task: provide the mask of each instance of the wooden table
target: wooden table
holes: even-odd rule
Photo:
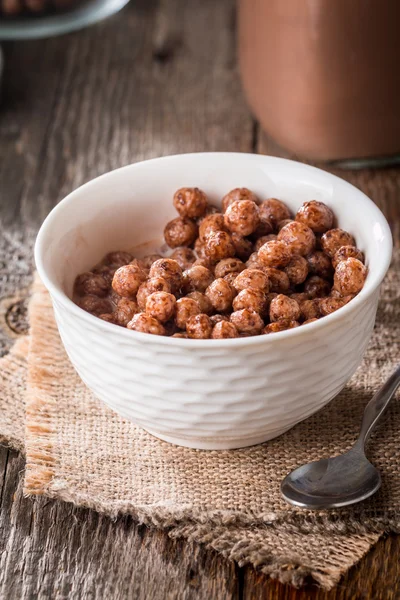
[[[4,44],[5,69],[0,117],[0,202],[3,242],[20,237],[25,253],[30,250],[34,233],[53,205],[78,185],[106,171],[148,157],[191,151],[227,150],[247,152],[270,152],[272,147],[248,111],[241,92],[235,56],[235,12],[232,0],[133,0],[126,9],[103,24],[67,37],[35,42]],[[247,598],[383,599],[400,597],[399,538],[387,537],[330,594],[312,586],[300,592],[267,579],[250,567],[238,567],[215,554],[183,541],[171,541],[166,534],[137,525],[128,517],[113,522],[93,512],[46,499],[23,499],[21,488],[24,460],[16,452],[0,447],[0,597],[5,599],[60,598],[216,599]],[[395,237],[399,242],[400,204],[397,171],[363,172],[358,183],[372,195],[392,221]],[[8,295],[13,291],[13,268],[22,268],[17,254],[12,268],[0,262],[0,280],[8,279]],[[378,191],[382,176],[392,177],[392,186],[383,194]]]

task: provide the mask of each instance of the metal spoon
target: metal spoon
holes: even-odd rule
[[[379,472],[368,460],[365,455],[365,445],[374,429],[400,384],[400,365],[378,391],[365,408],[359,438],[351,449],[343,454],[333,458],[324,459],[307,464],[296,469],[286,476],[281,485],[281,491],[285,500],[294,505],[309,509],[323,509],[341,507],[362,501],[376,492],[381,484],[381,478]]]

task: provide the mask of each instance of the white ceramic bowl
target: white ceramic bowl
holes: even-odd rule
[[[229,449],[260,443],[281,434],[325,405],[342,389],[360,363],[374,325],[380,285],[390,263],[392,240],[387,222],[374,203],[359,190],[337,177],[307,165],[273,157],[230,153],[200,153],[159,158],[131,165],[99,177],[70,194],[47,217],[38,235],[35,252],[38,271],[52,298],[59,331],[67,352],[79,375],[97,397],[119,413],[163,440],[198,449]],[[283,199],[294,212],[305,200],[316,199],[325,202],[334,210],[340,226],[355,235],[359,248],[365,251],[369,272],[364,288],[355,299],[335,313],[309,325],[267,336],[222,340],[192,340],[167,338],[134,332],[105,322],[81,310],[70,300],[75,276],[91,267],[107,252],[118,249],[127,250],[151,240],[160,240],[165,223],[175,216],[172,201],[173,192],[181,186],[199,186],[217,203],[231,188],[242,186],[252,189],[260,198],[275,197]]]

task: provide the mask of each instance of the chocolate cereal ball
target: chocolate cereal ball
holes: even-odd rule
[[[231,238],[234,245],[235,251],[236,256],[243,261],[245,261],[249,258],[253,251],[253,246],[250,240],[234,232],[231,234]]]
[[[82,296],[85,295],[92,295],[100,297],[105,297],[109,290],[109,284],[107,280],[103,275],[90,272],[86,272],[81,274],[76,278],[75,283],[75,293]]]
[[[214,309],[218,312],[225,312],[232,308],[232,302],[234,298],[236,293],[234,288],[228,284],[225,280],[221,278],[217,278],[209,285],[205,292],[205,294],[210,301]]]
[[[360,260],[351,257],[343,261],[339,262],[335,270],[334,281],[334,288],[342,294],[343,297],[351,294],[357,294],[363,288],[367,275],[367,269]]]
[[[323,234],[321,238],[321,244],[322,248],[327,255],[332,259],[334,255],[342,246],[356,246],[355,240],[352,235],[345,231],[339,228],[335,228],[337,229],[332,229]]]
[[[169,293],[165,292],[154,292],[147,297],[146,304],[146,313],[151,316],[155,318],[162,323],[167,322],[174,315],[176,300],[175,296]]]
[[[225,195],[222,201],[222,208],[224,213],[230,205],[237,201],[247,200],[256,203],[258,202],[257,196],[247,188],[235,188]]]
[[[214,279],[213,275],[209,269],[203,266],[196,265],[191,267],[183,273],[183,288],[187,294],[188,293],[194,291],[204,292]]]
[[[205,249],[205,243],[198,238],[197,238],[194,244],[194,250],[198,258],[205,258],[207,257]]]
[[[234,298],[233,303],[233,310],[238,311],[246,308],[247,309],[258,313],[264,318],[267,314],[267,308],[268,304],[267,299],[265,293],[258,289],[251,288],[247,288],[240,291],[238,295]]]
[[[314,249],[316,242],[315,236],[312,230],[301,222],[293,221],[283,227],[278,234],[278,239],[286,243],[293,254],[299,254],[304,256],[310,253]]]
[[[296,301],[283,294],[279,294],[278,296],[271,301],[270,305],[269,314],[271,322],[279,321],[281,319],[286,319],[294,321],[298,321],[301,315],[300,308]]]
[[[252,200],[241,200],[231,204],[226,210],[224,217],[226,227],[230,232],[234,232],[242,236],[247,236],[254,232],[259,224],[258,207]]]
[[[339,263],[339,262],[343,261],[349,258],[357,258],[360,262],[364,263],[364,253],[354,246],[347,245],[349,246],[343,246],[337,250],[332,259],[332,264],[335,270]]]
[[[139,306],[135,300],[131,300],[127,298],[121,298],[117,303],[114,313],[114,318],[116,323],[122,326],[127,326],[128,322],[132,319],[134,315],[140,312]]]
[[[290,284],[293,286],[299,285],[305,281],[307,277],[308,273],[308,263],[306,259],[302,256],[298,255],[293,255],[289,262],[286,266],[284,270],[288,276]]]
[[[188,298],[195,300],[198,304],[200,308],[200,312],[208,315],[212,314],[213,310],[213,307],[209,298],[204,294],[200,292],[196,291],[194,291],[187,295],[187,299]]]
[[[353,297],[352,295],[344,297],[334,297],[330,296],[323,298],[319,300],[319,306],[320,312],[322,316],[326,316],[334,312],[342,307],[350,301]]]
[[[281,201],[275,198],[271,198],[262,202],[259,207],[259,216],[262,221],[269,220],[275,229],[279,221],[290,218],[290,214],[289,210],[285,204]]]
[[[240,259],[236,258],[228,258],[220,261],[215,267],[215,278],[221,278],[225,277],[228,273],[239,273],[245,269],[245,265]]]
[[[262,331],[263,334],[269,334],[278,332],[283,331],[294,328],[299,326],[299,323],[296,321],[288,319],[281,319],[281,320],[268,324]]]
[[[150,278],[140,286],[138,290],[136,299],[140,310],[144,311],[146,308],[146,304],[148,296],[153,293],[158,292],[164,292],[171,293],[171,285],[167,280],[162,277],[153,277]]]
[[[290,284],[288,276],[285,272],[275,268],[269,267],[264,269],[264,272],[267,276],[270,286],[270,291],[278,293],[285,293],[290,289]]]
[[[114,314],[110,313],[106,313],[98,315],[100,319],[106,322],[119,325],[118,324],[115,319]]]
[[[109,301],[105,298],[101,298],[98,296],[90,295],[86,295],[78,300],[78,306],[84,310],[94,315],[98,315],[111,312],[111,305]]]
[[[204,256],[204,257],[196,259],[192,266],[201,266],[206,268],[211,272],[213,272],[214,268],[214,263],[208,257]]]
[[[216,263],[225,258],[233,257],[235,254],[235,248],[232,241],[231,236],[227,233],[223,231],[217,231],[208,235],[205,244],[205,253],[212,261]]]
[[[167,224],[164,230],[164,237],[167,244],[170,248],[176,248],[180,246],[191,246],[197,238],[198,228],[195,222],[187,218],[181,217],[177,217]]]
[[[317,319],[321,316],[320,305],[320,299],[310,299],[304,301],[300,303],[301,316],[303,320]]]
[[[210,316],[210,320],[213,326],[222,321],[228,321],[229,323],[229,315],[216,314]]]
[[[141,313],[134,315],[127,325],[127,328],[134,331],[156,335],[165,335],[165,330],[162,324],[158,320],[151,316],[145,313]]]
[[[304,203],[297,213],[295,219],[307,226],[315,232],[313,233],[324,233],[333,227],[334,215],[331,209],[326,204],[315,200]]]
[[[245,264],[246,264],[246,268],[250,269],[254,269],[263,270],[264,267],[259,259],[258,255],[258,251],[252,253]]]
[[[259,249],[266,243],[277,239],[277,235],[270,233],[272,234],[262,235],[262,236],[258,238],[254,244],[254,251],[258,252]]]
[[[206,212],[208,204],[206,196],[204,192],[198,188],[180,188],[174,193],[173,202],[175,208],[181,217],[193,219],[203,216]]]
[[[129,264],[133,259],[133,255],[128,252],[122,251],[114,251],[116,252],[111,252],[106,255],[103,260],[103,263],[116,269],[122,266]]]
[[[284,227],[288,224],[294,222],[294,220],[292,219],[285,219],[281,221],[280,220],[276,227],[278,232]]]
[[[307,256],[308,267],[310,275],[317,275],[327,280],[332,278],[333,274],[333,270],[332,263],[330,257],[326,253],[322,251],[316,250]]]
[[[112,267],[100,263],[93,268],[92,271],[95,274],[101,275],[107,283],[107,286],[110,287],[112,283],[112,280],[116,269]],[[75,287],[76,285],[76,279],[75,281]],[[74,289],[76,290],[76,286]]]
[[[189,338],[194,339],[207,339],[211,337],[212,330],[213,328],[209,317],[205,314],[199,314],[189,318],[186,324],[186,330]]]
[[[234,272],[230,273],[229,273],[222,278],[233,287],[234,287],[234,282],[237,276],[237,273]]]
[[[177,247],[171,255],[170,258],[174,260],[178,263],[182,270],[185,270],[191,267],[196,260],[196,256],[194,252],[191,248],[183,247]],[[162,258],[159,255],[158,258]],[[148,266],[150,267],[152,263]]]
[[[210,234],[219,231],[226,231],[224,216],[220,213],[214,213],[203,218],[200,224],[199,229],[199,238],[203,243]]]
[[[298,293],[294,293],[288,294],[290,298],[291,298],[297,301],[299,305],[303,302],[307,300],[309,300],[309,296],[307,293],[303,292],[296,292]]]
[[[146,272],[136,264],[129,264],[119,268],[115,273],[112,282],[112,287],[117,294],[122,297],[133,298],[136,294],[141,284],[146,280]]]
[[[146,269],[150,269],[151,265],[157,260],[158,260],[163,257],[159,254],[154,253],[149,255],[144,256],[141,260],[144,268]]]
[[[172,293],[180,289],[182,281],[182,270],[177,261],[167,258],[163,258],[154,262],[150,269],[150,278],[157,277],[162,277],[170,284]]]
[[[266,267],[271,267],[275,268],[284,267],[288,264],[291,258],[291,253],[286,243],[278,239],[277,240],[273,240],[266,243],[259,249],[258,254],[258,258],[262,265]]]
[[[251,288],[255,289],[259,289],[265,293],[269,292],[270,284],[268,276],[265,272],[258,269],[247,269],[238,274],[234,282],[234,287],[238,292],[244,289]]]
[[[175,312],[175,323],[179,329],[186,329],[186,324],[189,318],[197,315],[201,313],[199,305],[197,301],[191,298],[183,297],[176,301]]]
[[[214,339],[222,339],[237,338],[239,335],[238,331],[235,325],[228,321],[223,320],[214,325],[211,337]]]
[[[301,324],[303,325],[301,326],[306,325],[310,323],[315,322],[319,320],[318,318],[312,318],[308,319]]]
[[[230,322],[234,324],[237,330],[240,334],[251,335],[258,335],[262,330],[264,326],[264,323],[261,317],[257,312],[246,309],[242,309],[232,313],[230,317]]]
[[[330,293],[331,288],[331,284],[329,282],[318,276],[312,276],[304,283],[304,291],[308,294],[310,299],[319,297],[320,298],[326,296]]]

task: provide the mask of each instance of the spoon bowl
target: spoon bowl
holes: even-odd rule
[[[365,455],[364,449],[371,433],[384,413],[400,384],[400,367],[399,365],[366,406],[363,417],[359,438],[351,449],[341,455],[331,458],[326,458],[300,466],[286,476],[281,485],[281,492],[285,500],[296,506],[313,510],[326,509],[341,507],[356,503],[366,499],[377,491],[381,484],[381,478],[379,472],[368,460]]]
[[[356,447],[337,457],[319,460],[302,466],[293,471],[283,480],[281,488],[283,497],[292,504],[297,506],[316,510],[321,509],[343,507],[364,500],[375,493],[381,485],[381,478],[379,472],[368,460],[362,451]]]

